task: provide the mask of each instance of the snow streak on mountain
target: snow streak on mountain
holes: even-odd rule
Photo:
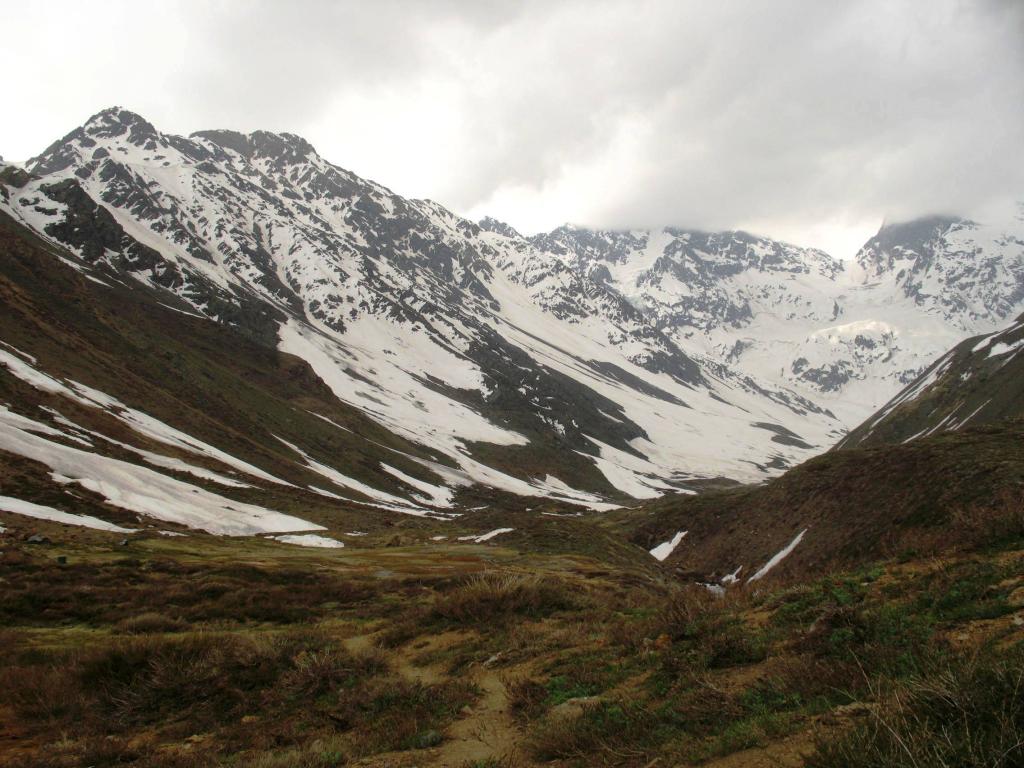
[[[826,448],[963,336],[994,329],[1020,310],[1024,293],[1024,220],[1014,221],[1009,234],[964,221],[942,219],[883,229],[861,252],[855,264],[843,264],[823,253],[737,232],[598,232],[568,227],[527,239],[496,220],[472,223],[427,200],[408,200],[323,160],[305,140],[290,134],[203,131],[186,138],[161,133],[138,115],[116,108],[101,112],[20,169],[7,168],[0,209],[79,255],[70,265],[97,281],[119,281],[161,294],[168,305],[232,327],[252,339],[305,359],[341,402],[357,408],[392,433],[433,453],[439,461],[418,460],[444,482],[418,489],[428,505],[447,506],[452,489],[480,483],[521,495],[564,499],[597,509],[693,486],[705,477],[757,481]]]

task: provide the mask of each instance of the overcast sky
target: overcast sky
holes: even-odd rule
[[[105,106],[121,105],[140,113],[165,132],[186,134],[204,128],[288,130],[308,138],[325,158],[409,196],[430,197],[473,219],[489,213],[529,233],[567,222],[604,227],[681,226],[747,229],[848,256],[887,218],[948,211],[992,220],[1024,196],[1024,0],[943,0],[687,2],[683,0],[489,2],[473,0],[330,2],[34,2],[1,0],[4,117],[0,122],[0,156],[25,160]]]

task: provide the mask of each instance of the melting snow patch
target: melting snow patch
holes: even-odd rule
[[[430,511],[416,506],[402,498],[382,491],[360,481],[350,477],[329,466],[318,462],[296,445],[276,435],[276,439],[296,452],[304,461],[307,468],[327,479],[338,486],[355,491],[373,500],[369,502],[356,502],[403,513],[420,516],[429,515]],[[318,489],[318,493],[326,494]],[[343,497],[334,495],[336,499]]]
[[[326,497],[338,500],[347,501],[351,501],[351,500],[330,491],[311,485],[307,486],[308,490],[313,491],[313,492]]]
[[[125,528],[92,516],[72,514],[50,507],[6,496],[0,496],[0,510],[26,516],[55,522],[120,533],[136,533],[136,529]]]
[[[0,340],[0,345],[1,345],[14,352],[21,357],[27,360],[34,365],[38,361],[35,357],[24,352],[4,341]]]
[[[322,526],[265,508],[229,499],[139,465],[56,443],[32,433],[48,430],[48,426],[11,412],[0,405],[0,448],[48,465],[53,474],[103,496],[109,503],[141,514],[218,534],[237,535],[302,530],[320,530]]]
[[[978,414],[981,410],[991,402],[991,398],[990,398],[977,408],[968,416],[953,426],[953,429],[959,430]]]
[[[433,541],[439,541],[446,540],[448,537],[445,535],[438,535],[431,537],[432,542]]]
[[[452,489],[442,486],[436,486],[411,476],[387,464],[381,462],[380,466],[384,471],[426,495],[428,503],[438,507],[450,507],[452,503]]]
[[[275,540],[285,543],[307,547],[322,548],[344,548],[344,543],[331,538],[313,534],[306,534],[296,535],[289,534],[271,537]]]
[[[735,571],[730,574],[728,574],[721,579],[721,585],[727,585],[735,583],[738,581],[738,575],[744,566],[740,565]]]
[[[225,486],[239,488],[251,488],[251,485],[187,463],[176,458],[166,456],[142,449],[115,439],[101,433],[85,428],[66,418],[59,412],[54,409],[43,406],[43,410],[53,415],[55,423],[62,425],[84,435],[99,439],[139,455],[148,463],[155,466],[191,474],[202,479],[209,480]],[[76,440],[75,436],[65,433],[65,437]],[[91,448],[93,443],[87,442],[83,444]]]
[[[472,541],[476,543],[482,543],[494,538],[498,535],[514,531],[514,528],[498,528],[481,535],[473,535],[458,537],[458,541]]]
[[[773,568],[793,551],[802,539],[807,529],[804,529],[782,550],[775,555],[760,569],[747,580],[748,583],[762,578]]]
[[[196,438],[178,430],[142,412],[127,407],[115,400],[115,407],[121,410],[116,416],[137,432],[160,442],[211,458],[248,475],[273,483],[290,486],[291,484]],[[183,470],[196,475],[195,468]],[[83,386],[72,382],[73,386],[79,388]],[[223,477],[215,482],[223,482]]]
[[[663,562],[676,548],[689,531],[680,531],[675,534],[671,540],[662,543],[650,550],[650,554],[656,559]]]
[[[69,396],[73,396],[70,390],[54,378],[38,371],[30,364],[20,358],[0,349],[0,363],[6,367],[9,373],[37,389],[53,394],[61,394]]]
[[[1004,355],[1011,352],[1015,353],[1024,347],[1024,339],[1011,343],[1000,342],[992,345],[987,357],[990,358]]]
[[[42,372],[15,356],[0,349],[0,361],[11,374],[42,391],[66,397],[85,406],[104,409],[139,433],[159,442],[211,458],[244,473],[266,481],[284,485],[291,484],[177,429],[147,414],[129,407],[117,399],[99,390],[72,380],[64,383]],[[146,460],[165,467],[187,472],[215,482],[236,487],[247,487],[243,484],[200,468],[195,468],[176,460],[119,443],[123,446],[143,455]],[[62,433],[54,433],[87,445],[82,438]],[[90,432],[68,421],[66,426],[72,426],[80,432]],[[118,442],[101,435],[97,435],[111,442]]]
[[[307,412],[316,417],[330,424],[336,428],[343,431],[347,432],[352,433],[352,430],[337,423],[331,419],[316,412],[307,410]]]

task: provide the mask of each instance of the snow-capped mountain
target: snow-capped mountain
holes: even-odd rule
[[[591,278],[629,300],[643,315],[685,352],[721,362],[737,372],[796,391],[835,412],[848,425],[856,424],[924,370],[937,356],[968,335],[995,331],[1024,308],[1024,207],[1013,221],[994,226],[941,216],[882,227],[849,264],[814,249],[804,249],[741,232],[708,233],[667,228],[660,231],[606,232],[567,227],[531,239],[543,253],[534,257],[537,264],[553,263]]]
[[[166,304],[233,328],[252,339],[304,359],[341,402],[358,409],[395,435],[445,458],[430,467],[449,486],[481,483],[522,495],[558,498],[600,508],[632,498],[649,498],[704,478],[760,479],[834,443],[843,424],[805,396],[733,369],[698,346],[684,352],[682,324],[663,323],[613,277],[615,264],[594,260],[589,270],[556,240],[527,239],[493,221],[480,227],[427,200],[408,200],[325,161],[305,140],[289,134],[202,131],[187,138],[162,133],[138,115],[115,107],[98,114],[8,177],[0,205],[8,214],[77,254],[68,264],[95,281],[118,281],[156,294]],[[715,312],[700,307],[716,278],[736,278],[726,241],[720,265],[709,259],[701,274],[705,288],[692,291],[692,315],[743,323],[747,298],[732,298],[716,288]],[[800,265],[800,250],[765,242],[757,263],[790,268],[811,285],[839,269],[822,253],[813,266]]]

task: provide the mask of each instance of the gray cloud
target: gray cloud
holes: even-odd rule
[[[117,102],[142,112],[165,130],[185,132],[205,127],[265,128],[303,133],[328,158],[406,193],[433,197],[465,213],[491,212],[529,230],[567,220],[606,226],[681,224],[706,227],[751,226],[792,237],[836,227],[938,211],[982,215],[1008,200],[1024,198],[1024,4],[1013,0],[920,2],[788,0],[773,3],[583,0],[556,2],[264,2],[180,3],[153,10],[113,2],[87,13],[48,3],[49,18],[76,15],[77,34],[38,35],[40,12],[7,13],[24,27],[5,63],[21,62],[13,99],[22,101],[17,128],[0,127],[0,152],[33,152],[98,108]]]

